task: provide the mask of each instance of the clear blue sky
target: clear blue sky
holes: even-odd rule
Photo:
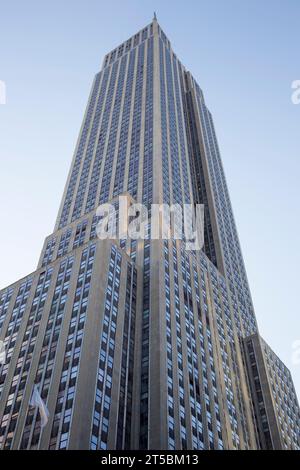
[[[300,78],[300,0],[235,0],[137,1],[65,0],[27,1],[2,2],[0,14],[0,79],[7,83],[7,105],[0,105],[0,190],[1,212],[0,253],[0,288],[35,270],[44,237],[52,231],[93,77],[100,67],[104,54],[122,42],[151,21],[154,10],[177,55],[191,71],[204,91],[207,103],[213,114],[261,334],[291,370],[300,396],[300,365],[292,363],[292,343],[300,338],[299,274],[300,258],[299,245],[299,183],[300,163],[299,140],[300,106],[291,103],[291,82]]]

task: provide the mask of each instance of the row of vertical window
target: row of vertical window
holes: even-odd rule
[[[91,450],[101,449],[106,451],[108,442],[109,423],[111,403],[112,382],[114,361],[115,345],[118,313],[122,255],[117,251],[116,247],[112,246],[108,274],[102,331],[100,341],[99,361],[97,375],[93,419],[91,440],[90,445]]]
[[[61,262],[58,272],[45,332],[35,378],[35,383],[38,387],[42,398],[46,404],[48,396],[55,364],[56,355],[61,334],[63,319],[74,259],[73,257],[69,257]],[[28,409],[20,445],[20,449],[37,449],[41,438],[41,429],[37,409]]]
[[[77,282],[69,326],[59,387],[50,437],[49,449],[66,449],[68,445],[77,383],[83,337],[90,290],[92,273],[96,249],[96,244],[92,244],[86,248],[82,252]]]
[[[0,443],[3,449],[10,449],[12,445],[20,409],[22,404],[25,389],[32,361],[35,346],[47,297],[53,271],[53,268],[48,268],[47,271],[40,274],[31,307],[16,365],[5,406],[1,423],[0,432]]]

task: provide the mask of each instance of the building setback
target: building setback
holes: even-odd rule
[[[257,333],[244,339],[244,346],[252,397],[254,405],[256,422],[258,427],[260,447],[267,449],[299,449],[299,425],[300,419],[299,406],[290,371],[287,368],[262,338]]]
[[[199,85],[178,59],[155,17],[150,24],[105,56],[101,71],[95,76],[54,230],[45,240],[36,271],[0,292],[0,338],[6,345],[6,363],[0,366],[0,449],[217,449],[300,448],[300,428],[299,407],[290,375],[268,346],[260,339],[212,118]],[[129,203],[158,204],[205,204],[204,248],[200,251],[186,251],[184,240],[151,239],[149,226],[146,240],[98,240],[95,230],[99,221],[96,210],[100,204],[111,202],[118,208],[119,195],[125,195]],[[39,412],[29,404],[35,383],[49,411],[48,424],[41,429]]]

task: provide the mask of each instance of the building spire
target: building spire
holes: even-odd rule
[[[157,18],[155,10],[154,13],[153,21],[157,21]]]

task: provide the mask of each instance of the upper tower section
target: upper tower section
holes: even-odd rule
[[[117,47],[105,55],[102,65],[102,71],[106,67],[113,64],[117,60],[138,46],[143,42],[157,33],[159,28],[155,14],[152,22],[125,41]]]
[[[134,199],[147,205],[154,203],[189,203],[193,200],[189,164],[189,155],[186,131],[183,67],[171,48],[170,42],[154,17],[152,22],[106,55],[101,70],[96,74],[89,99],[58,216],[55,230],[61,229],[85,216],[89,216],[98,206],[127,191]]]

